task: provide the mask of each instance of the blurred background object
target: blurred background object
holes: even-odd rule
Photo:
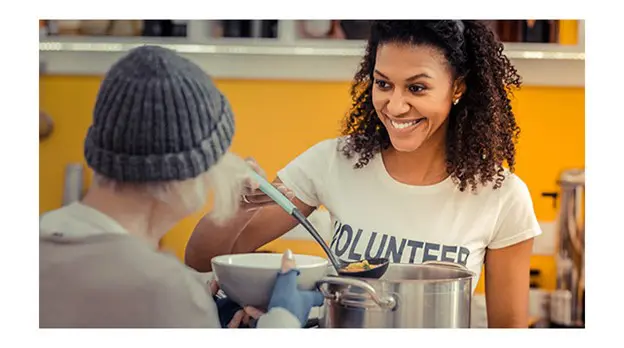
[[[50,136],[53,130],[53,122],[50,116],[46,113],[40,110],[39,115],[39,137],[40,141]]]
[[[135,36],[158,37],[188,37],[189,27],[190,22],[208,22],[210,29],[205,32],[205,38],[263,38],[278,39],[278,27],[282,21],[274,20],[208,20],[204,21],[176,20],[41,20],[39,25],[42,35],[59,36]],[[576,21],[550,20],[491,20],[487,21],[502,41],[509,43],[536,43],[567,44],[570,39],[561,37],[561,27]],[[368,37],[371,20],[298,20],[297,25],[297,38],[304,39],[364,40]]]
[[[108,31],[108,35],[113,36],[119,37],[130,36],[139,36],[142,34],[143,30],[144,21],[136,20],[113,20],[110,24]],[[92,21],[82,21],[86,23],[81,23],[81,29],[87,23]]]
[[[215,35],[216,37],[237,38],[277,38],[278,20],[223,20],[216,23],[215,33],[221,33],[220,36]]]
[[[490,25],[496,33],[501,41],[511,43],[559,43],[560,39],[559,32],[560,21],[556,20],[497,20],[495,21],[489,21]]]
[[[81,20],[59,20],[57,21],[50,21],[51,24],[55,24],[50,31],[50,33],[55,33],[58,35],[67,36],[80,35],[80,28]]]
[[[80,34],[90,36],[98,36],[109,35],[114,21],[110,20],[83,20],[80,24]]]
[[[331,39],[354,40],[365,40],[368,38],[370,31],[370,20],[303,20],[299,22],[299,37],[305,39]]]
[[[65,166],[64,181],[64,187],[62,205],[65,206],[80,200],[83,196],[84,192],[84,167],[82,163],[70,163]]]
[[[585,194],[585,171],[581,169],[572,169],[563,172],[558,182],[561,190],[560,195],[561,199],[557,221],[557,274],[556,289],[551,296],[550,322],[553,326],[569,328],[585,328],[585,322]]]

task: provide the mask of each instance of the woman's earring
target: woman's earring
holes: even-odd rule
[[[459,98],[453,101],[453,105],[457,105],[459,101]]]

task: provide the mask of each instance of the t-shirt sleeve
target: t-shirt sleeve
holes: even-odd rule
[[[537,236],[542,233],[541,229],[536,217],[531,196],[527,185],[518,177],[514,175],[509,175],[503,184],[503,189],[506,191],[502,203],[501,214],[492,237],[488,246],[489,249],[498,249],[513,245]]]
[[[277,173],[278,178],[304,203],[313,207],[319,207],[322,203],[322,196],[324,188],[324,183],[337,152],[337,139],[329,139],[316,144],[297,157]]]

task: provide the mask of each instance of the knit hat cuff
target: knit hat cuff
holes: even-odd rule
[[[94,138],[92,129],[90,126],[85,142],[85,156],[87,164],[96,172],[108,178],[125,182],[148,182],[182,180],[193,178],[209,170],[230,147],[234,132],[234,122],[230,107],[224,107],[222,115],[214,130],[209,132],[210,136],[201,141],[198,147],[183,152],[154,155],[134,155],[115,153],[98,146]]]

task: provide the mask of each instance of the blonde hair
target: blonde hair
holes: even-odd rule
[[[223,224],[235,216],[240,206],[240,198],[243,193],[250,168],[244,160],[235,154],[228,152],[221,157],[218,162],[207,171],[194,178],[181,181],[173,181],[138,183],[122,182],[108,178],[95,172],[93,180],[96,185],[117,191],[130,190],[148,195],[154,199],[169,206],[173,209],[182,211],[186,215],[193,214],[202,208],[207,202],[209,194],[213,193],[214,203],[210,218],[219,224]]]
[[[240,207],[241,197],[244,192],[250,169],[249,165],[241,158],[231,153],[226,153],[214,167],[207,172],[209,189],[214,193],[214,206],[211,213],[211,217],[216,223],[221,224],[229,220],[234,217]]]

